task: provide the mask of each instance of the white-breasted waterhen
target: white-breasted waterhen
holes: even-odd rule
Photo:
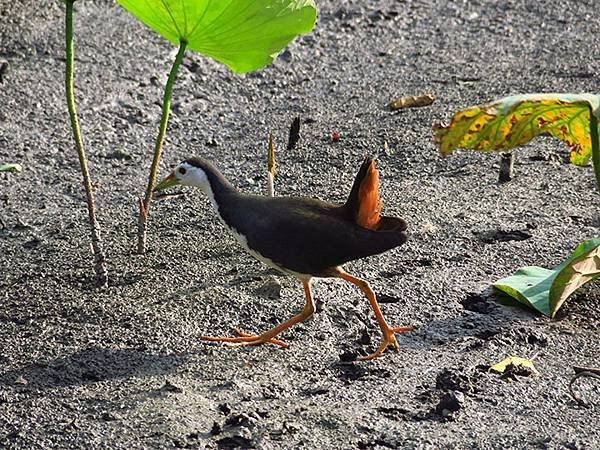
[[[190,158],[181,163],[155,187],[156,191],[178,185],[198,186],[209,198],[221,221],[248,252],[261,261],[285,274],[293,275],[302,282],[307,302],[302,311],[290,319],[259,335],[251,335],[236,329],[237,337],[203,337],[204,340],[225,342],[240,345],[254,345],[270,343],[284,347],[288,346],[275,337],[285,330],[311,316],[315,310],[311,292],[311,278],[332,277],[341,278],[358,286],[369,300],[383,334],[383,340],[375,352],[359,359],[366,360],[379,357],[391,343],[397,349],[400,349],[394,333],[412,330],[413,327],[390,327],[381,313],[375,294],[367,282],[351,275],[342,269],[341,265],[350,261],[381,253],[403,244],[407,238],[407,223],[400,218],[382,216],[379,195],[379,176],[372,158],[365,159],[356,177],[347,201],[342,205],[335,205],[315,199],[302,197],[272,197],[243,194],[229,183],[213,164],[203,158]]]

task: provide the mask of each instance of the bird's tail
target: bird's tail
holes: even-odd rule
[[[345,205],[345,207],[352,216],[357,224],[365,228],[373,230],[379,229],[381,218],[382,203],[379,197],[379,175],[372,157],[367,157],[362,164],[354,182],[352,189]]]

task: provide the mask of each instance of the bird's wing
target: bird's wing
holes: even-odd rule
[[[345,213],[340,207],[316,200],[303,198],[275,197],[245,197],[243,213],[233,213],[230,218],[234,227],[247,238],[249,247],[286,269],[299,273],[316,275],[329,268],[338,266],[348,261],[380,253],[403,243],[407,236],[397,232],[377,232],[364,229],[345,217]]]

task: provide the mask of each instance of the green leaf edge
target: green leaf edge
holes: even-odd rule
[[[14,163],[10,163],[8,164],[4,164],[0,165],[0,172],[3,172],[18,173],[22,172],[22,166],[19,164]]]
[[[598,118],[600,118],[600,95],[589,93],[572,94],[570,93],[538,93],[536,94],[532,94],[512,95],[492,102],[487,106],[491,106],[501,102],[499,112],[504,115],[508,114],[512,108],[516,107],[518,104],[529,101],[552,100],[558,100],[566,103],[575,104],[581,103],[590,107],[593,114]]]
[[[279,50],[268,55],[264,55],[263,61],[257,64],[252,64],[245,62],[237,63],[228,59],[222,55],[221,57],[214,55],[205,53],[196,48],[194,44],[186,41],[185,36],[179,36],[177,41],[159,32],[143,21],[128,7],[130,1],[124,0],[116,0],[120,6],[144,25],[173,44],[178,45],[184,40],[187,44],[188,48],[217,61],[225,65],[234,72],[240,74],[254,71],[265,67],[272,63],[275,59],[293,39],[302,34],[307,34],[314,28],[317,18],[317,8],[314,0],[296,0],[292,3],[297,7],[298,11],[303,11],[304,16],[308,10],[309,17],[304,17],[300,27],[299,27],[283,38],[284,43]]]
[[[529,273],[536,272],[543,274],[535,278],[540,278],[539,282],[531,284],[530,288],[539,290],[539,286],[543,283],[547,284],[547,280],[551,277],[554,271],[537,266],[527,266],[518,269],[514,274],[499,280],[492,284],[493,287],[505,293],[519,302],[548,316],[550,315],[549,302],[542,302],[533,302],[528,299],[533,295],[527,296],[521,292],[528,292],[525,290],[522,291],[513,286],[526,277],[534,277]]]

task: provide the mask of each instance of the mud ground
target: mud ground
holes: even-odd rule
[[[523,265],[555,266],[580,241],[599,235],[600,219],[592,169],[569,166],[563,145],[544,137],[517,151],[514,181],[498,185],[498,156],[463,152],[441,159],[431,141],[431,123],[449,119],[457,109],[511,94],[531,92],[596,92],[600,83],[597,67],[599,17],[595,2],[567,0],[443,2],[432,1],[319,1],[319,21],[313,33],[296,40],[272,66],[244,77],[189,51],[175,87],[172,116],[161,173],[191,154],[212,158],[235,185],[249,192],[265,192],[266,136],[271,130],[277,139],[278,195],[299,194],[343,202],[363,154],[377,154],[386,213],[404,216],[410,223],[411,241],[395,251],[346,265],[349,271],[370,281],[382,300],[384,314],[392,324],[417,326],[419,330],[399,336],[401,350],[369,363],[347,361],[376,347],[380,334],[367,302],[356,288],[340,281],[320,281],[314,285],[320,313],[283,335],[291,348],[229,348],[199,341],[203,334],[228,334],[234,326],[260,332],[293,315],[304,302],[298,281],[276,275],[246,254],[222,228],[201,193],[189,190],[181,198],[153,204],[148,256],[135,255],[136,199],[144,189],[160,112],[162,89],[175,49],[110,1],[81,1],[75,6],[77,96],[110,267],[110,287],[94,290],[83,192],[63,97],[63,6],[59,1],[0,1],[0,58],[8,63],[0,78],[0,161],[23,164],[21,175],[0,175],[0,448],[416,448],[511,448],[592,449],[600,447],[600,386],[591,382],[578,385],[592,406],[582,408],[566,392],[573,365],[600,366],[600,295],[596,284],[571,298],[555,321],[493,301],[487,287]],[[533,357],[540,376],[508,382],[482,368],[509,355]],[[438,98],[431,107],[393,112],[385,106],[394,97],[433,92]],[[284,151],[290,122],[297,116],[302,118],[301,141],[293,151]],[[335,130],[342,136],[338,143],[329,138]]]

